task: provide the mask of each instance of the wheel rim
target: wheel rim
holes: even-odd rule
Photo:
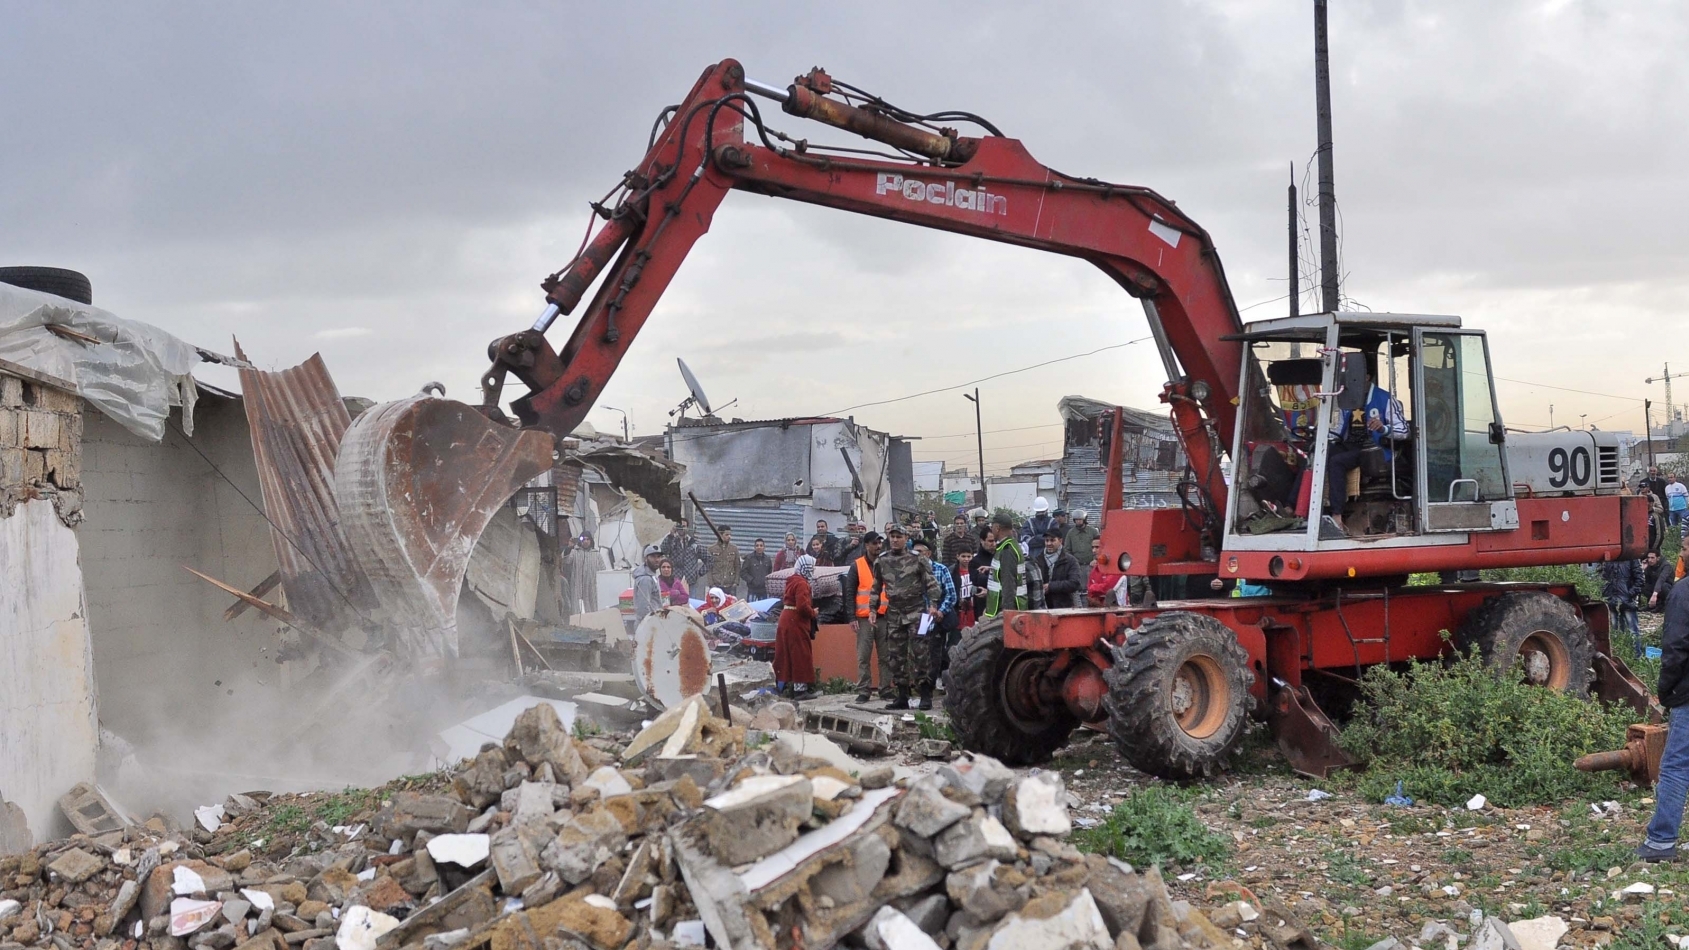
[[[1569,651],[1560,637],[1552,631],[1535,630],[1523,640],[1518,651],[1518,655],[1527,683],[1562,691],[1569,685],[1571,674]]]
[[[1210,738],[1220,730],[1226,720],[1231,698],[1231,688],[1224,675],[1221,664],[1216,658],[1206,654],[1193,654],[1185,659],[1175,671],[1171,686],[1170,706],[1174,719],[1185,734],[1199,740]]]
[[[1041,691],[1044,675],[1051,659],[1050,653],[1022,652],[1009,659],[1007,668],[1000,680],[999,702],[1010,722],[1022,731],[1032,735],[1053,725],[1055,717],[1045,702]]]

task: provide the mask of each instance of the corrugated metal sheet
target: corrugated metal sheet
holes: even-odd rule
[[[333,487],[335,460],[352,419],[319,353],[294,368],[273,372],[242,368],[239,373],[258,475],[288,607],[292,613],[319,630],[343,630],[348,602],[359,612],[375,608],[376,600],[367,578],[356,563],[346,539]],[[237,343],[237,355],[245,359]]]
[[[790,504],[778,506],[720,506],[705,504],[704,509],[718,527],[732,526],[735,545],[744,553],[749,553],[756,538],[763,538],[770,556],[783,545],[785,533],[797,534],[801,543],[807,541],[808,534],[803,531],[804,506]],[[698,525],[698,535],[709,538],[709,528]]]

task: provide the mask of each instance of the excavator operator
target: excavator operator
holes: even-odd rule
[[[1410,432],[1401,400],[1377,384],[1375,356],[1366,354],[1366,395],[1364,401],[1339,416],[1331,430],[1326,462],[1327,489],[1325,499],[1326,508],[1337,529],[1347,535],[1348,531],[1343,522],[1343,508],[1347,495],[1347,473],[1360,467],[1364,454],[1371,445],[1381,449],[1385,463],[1391,462],[1397,447],[1409,442]]]

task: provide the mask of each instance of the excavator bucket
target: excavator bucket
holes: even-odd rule
[[[375,406],[355,419],[343,438],[335,466],[335,494],[348,544],[395,629],[403,653],[422,658],[457,656],[456,605],[471,551],[492,517],[519,487],[553,466],[554,439],[547,432],[517,430],[492,422],[469,406],[453,401],[421,395]]]

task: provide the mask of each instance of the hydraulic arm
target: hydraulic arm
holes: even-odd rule
[[[532,328],[492,342],[482,410],[496,416],[505,375],[511,372],[531,390],[511,403],[522,424],[565,436],[583,420],[727,192],[735,188],[1087,259],[1142,302],[1169,378],[1163,397],[1170,405],[1209,516],[1226,507],[1219,455],[1234,423],[1241,344],[1223,339],[1242,326],[1208,233],[1153,190],[1064,175],[1034,160],[1018,140],[1001,136],[988,122],[965,113],[914,115],[814,71],[784,89],[747,80],[739,62],[729,59],[708,68],[684,100],[661,115],[646,154],[605,201],[593,205],[601,223],[571,262],[543,282],[547,306]],[[779,102],[784,112],[854,132],[889,148],[838,152],[778,133],[766,125],[754,95]],[[559,315],[571,314],[594,283],[599,287],[561,348],[553,349],[544,332]],[[968,138],[937,122],[972,121],[989,134]]]

